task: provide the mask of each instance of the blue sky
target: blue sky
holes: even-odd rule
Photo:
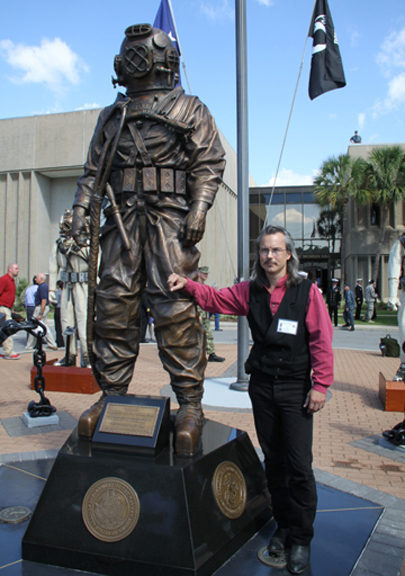
[[[127,25],[145,22],[153,23],[160,0],[135,0],[126,3],[101,0],[72,0],[68,3],[51,0],[22,1],[2,3],[0,46],[0,119],[70,111],[109,105],[116,97],[111,83],[114,55],[118,53]],[[405,4],[403,0],[330,0],[329,4],[338,38],[347,82],[347,87],[323,95],[311,102],[308,96],[308,85],[312,40],[308,40],[302,73],[279,176],[279,184],[310,183],[315,172],[326,158],[346,152],[350,137],[357,128],[365,143],[405,142],[404,118],[405,104]],[[268,185],[276,171],[313,7],[313,0],[247,0],[249,139],[249,170],[258,185]],[[171,0],[192,91],[211,109],[220,130],[236,150],[236,106],[235,21],[233,0]]]

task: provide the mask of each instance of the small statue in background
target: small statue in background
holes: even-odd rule
[[[61,305],[61,313],[62,332],[64,333],[67,327],[76,328],[74,336],[71,336],[67,362],[66,357],[54,364],[60,366],[76,366],[77,346],[77,339],[80,339],[81,357],[80,367],[90,367],[87,345],[87,338],[86,334],[87,324],[88,273],[89,246],[79,246],[72,236],[72,213],[69,209],[65,211],[60,220],[60,236],[56,241],[51,253],[49,265],[50,279],[49,283],[52,288],[50,296],[55,299],[55,288],[58,280],[63,282]]]

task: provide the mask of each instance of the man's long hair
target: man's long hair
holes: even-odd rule
[[[294,286],[300,283],[302,279],[298,273],[299,261],[297,253],[292,238],[286,229],[280,226],[272,225],[264,227],[256,241],[256,258],[253,269],[252,278],[252,282],[258,287],[269,287],[269,282],[265,273],[260,263],[260,244],[263,237],[268,235],[272,235],[278,233],[283,233],[287,251],[292,255],[287,262],[287,273],[288,277],[286,283],[287,287]]]

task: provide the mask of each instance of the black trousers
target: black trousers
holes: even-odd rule
[[[249,393],[252,402],[254,418],[259,441],[265,457],[265,464],[269,490],[272,498],[273,511],[276,522],[280,528],[290,528],[290,544],[308,545],[313,537],[313,524],[315,519],[317,502],[316,484],[312,468],[313,418],[303,407],[307,394],[311,386],[311,381],[277,381],[261,373],[253,373],[250,378]]]
[[[329,315],[331,320],[335,327],[338,326],[338,309],[336,306],[332,306],[328,305]],[[333,320],[332,318],[333,315]]]

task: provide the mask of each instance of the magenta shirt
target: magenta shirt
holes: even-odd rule
[[[332,348],[333,328],[322,296],[316,285],[312,284],[309,292],[306,317],[306,325],[309,335],[309,349],[311,362],[313,389],[326,393],[327,388],[333,383],[333,352]],[[249,309],[249,282],[247,281],[236,284],[234,286],[217,290],[209,286],[188,279],[184,290],[192,296],[200,307],[205,311],[230,315],[247,316]],[[272,314],[275,315],[286,292],[286,283],[287,275],[278,282],[271,295],[269,292],[269,302]]]

